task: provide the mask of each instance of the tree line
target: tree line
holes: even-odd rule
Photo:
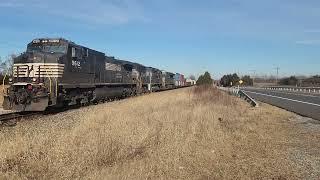
[[[315,76],[300,78],[302,77],[299,78],[295,76],[285,77],[278,80],[277,85],[297,86],[320,86],[320,75],[315,75]],[[259,79],[257,77],[255,80],[248,75],[242,76],[241,78],[235,73],[233,74],[228,74],[223,76],[220,81],[220,85],[226,87],[237,86],[239,85],[239,81],[242,80],[243,82],[242,86],[253,86],[255,82],[256,83],[260,83]],[[276,79],[272,79],[269,81],[264,81],[262,82],[267,82],[276,83]]]
[[[220,80],[220,84],[221,86],[226,87],[236,86],[240,85],[240,81],[241,79],[243,81],[242,85],[247,86],[253,86],[253,79],[248,75],[243,76],[240,78],[237,73],[233,73],[235,74],[228,74],[223,76]]]
[[[248,86],[252,86],[253,84],[253,79],[248,75],[242,76],[241,78],[235,73],[233,74],[228,74],[223,76],[218,83],[221,86],[227,87],[240,85],[239,84],[239,81],[242,80],[243,82],[242,86],[243,85]],[[205,72],[204,74],[199,76],[197,82],[196,80],[197,85],[211,85],[215,82],[214,81],[212,78],[210,73],[209,72]]]
[[[300,78],[300,79],[295,76],[286,77],[281,79],[280,80],[278,84],[281,85],[298,86],[320,86],[320,75],[317,75],[306,78]]]

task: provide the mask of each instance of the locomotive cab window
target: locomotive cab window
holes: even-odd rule
[[[89,50],[87,48],[83,48],[81,49],[82,57],[87,58],[89,55]]]
[[[71,51],[73,51],[71,53],[73,58],[76,57],[76,51],[75,47],[72,47]]]
[[[89,57],[89,49],[87,49],[85,50],[86,56],[87,57]]]
[[[72,46],[71,51],[72,58],[82,59],[82,49],[76,48],[77,47],[73,47]]]
[[[27,52],[33,52],[31,53],[39,52],[52,53],[50,54],[57,53],[64,53],[62,54],[66,53],[66,47],[65,45],[57,44],[32,44],[27,47]]]

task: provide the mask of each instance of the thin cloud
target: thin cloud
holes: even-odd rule
[[[302,41],[298,41],[294,42],[297,44],[304,45],[320,45],[320,40],[300,40]]]
[[[88,24],[108,25],[115,24],[115,25],[122,24],[126,24],[132,22],[146,22],[150,21],[143,13],[144,11],[143,6],[135,0],[125,0],[109,1],[91,0],[90,2],[85,0],[73,1],[58,0],[52,1],[45,0],[41,1],[37,0],[30,0],[26,2],[25,0],[16,0],[14,1],[0,2],[0,7],[9,8],[18,8],[29,13],[41,12],[42,15],[45,15],[59,17],[66,19],[80,21],[84,22]]]
[[[310,30],[306,30],[305,33],[320,33],[320,29],[308,29]]]
[[[0,8],[11,8],[22,7],[23,5],[23,4],[16,2],[0,2]]]

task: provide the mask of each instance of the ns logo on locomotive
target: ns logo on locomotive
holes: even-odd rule
[[[14,59],[13,72],[13,77],[9,79],[10,86],[5,92],[3,106],[5,110],[28,111],[43,111],[50,107],[62,107],[72,105],[103,101],[117,97],[127,97],[151,91],[155,91],[176,88],[180,86],[185,86],[185,80],[183,74],[166,72],[152,67],[147,67],[137,63],[123,60],[119,60],[89,48],[78,45],[70,41],[63,39],[36,39],[27,45],[27,50],[18,57]]]

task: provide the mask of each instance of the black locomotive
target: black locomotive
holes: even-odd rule
[[[146,67],[137,63],[116,59],[105,54],[76,44],[70,41],[63,39],[36,39],[28,44],[26,52],[14,59],[13,72],[13,77],[9,79],[10,85],[4,97],[3,107],[7,110],[26,111],[43,111],[49,107],[59,107],[103,101],[117,97],[125,97],[147,92],[167,89],[171,89],[184,85],[184,80],[183,75],[162,71],[158,69],[150,67]]]

